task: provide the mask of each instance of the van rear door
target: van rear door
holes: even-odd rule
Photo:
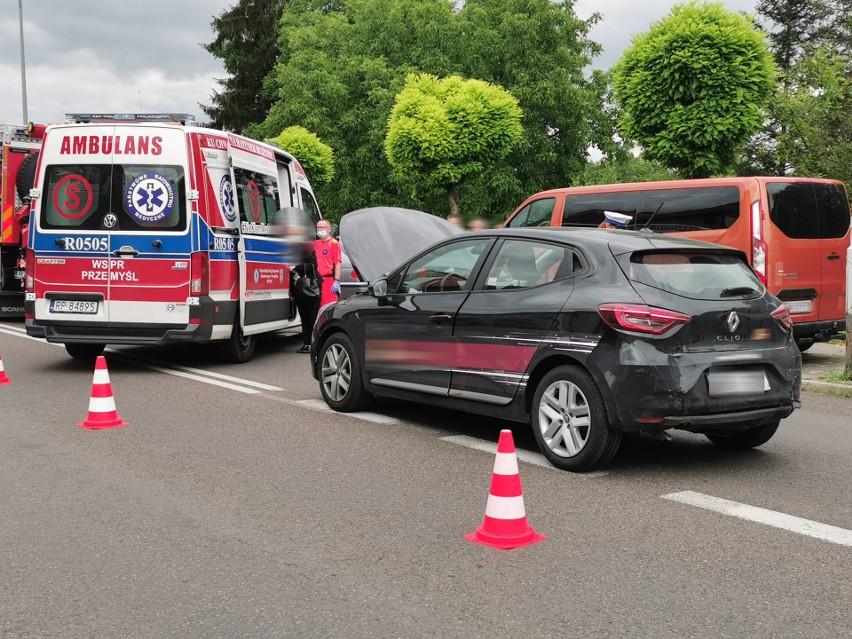
[[[33,234],[35,265],[34,289],[35,295],[34,320],[47,323],[72,323],[101,324],[109,321],[109,283],[110,257],[109,232],[103,222],[111,214],[113,125],[84,128],[60,127],[47,136],[42,151],[42,160],[45,164],[41,200],[38,210],[37,232]]]
[[[111,322],[169,325],[184,327],[189,323],[189,309],[187,299],[190,295],[192,241],[188,210],[187,161],[188,156],[186,135],[181,129],[165,127],[117,127],[113,172],[113,217],[103,222],[110,229],[110,274],[109,301]]]
[[[844,255],[849,243],[849,211],[842,188],[836,184],[810,182],[768,182],[765,187],[769,211],[771,236],[767,239],[770,257],[766,272],[774,293],[788,305],[795,322],[810,322],[845,319],[845,272]]]

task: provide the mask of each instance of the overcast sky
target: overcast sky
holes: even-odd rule
[[[37,122],[56,122],[71,112],[186,112],[204,120],[198,102],[208,104],[217,77],[225,75],[221,63],[200,46],[214,39],[210,25],[214,17],[234,4],[231,0],[148,0],[139,3],[120,0],[23,0],[28,119]],[[633,34],[647,30],[650,23],[666,15],[674,4],[671,0],[576,0],[576,12],[585,19],[595,10],[604,15],[590,36],[604,46],[604,53],[593,62],[596,68],[609,68],[629,44]],[[18,124],[23,122],[21,91],[18,1],[0,0],[0,123]],[[752,12],[757,0],[724,0],[724,5],[731,10]]]

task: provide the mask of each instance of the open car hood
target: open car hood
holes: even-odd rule
[[[342,248],[363,280],[370,281],[378,279],[421,251],[442,240],[464,231],[443,219],[420,211],[393,207],[373,207],[354,211],[342,216],[340,224],[340,237]]]

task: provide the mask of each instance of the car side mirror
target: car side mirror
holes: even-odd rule
[[[331,227],[331,236],[335,238],[339,238],[339,226],[336,224],[332,224]]]
[[[386,297],[388,294],[388,281],[384,279],[380,279],[373,282],[369,287],[370,294],[375,297]]]

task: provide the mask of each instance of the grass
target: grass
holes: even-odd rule
[[[852,382],[852,373],[847,370],[840,373],[835,373],[829,374],[825,377],[826,381],[836,383]]]

